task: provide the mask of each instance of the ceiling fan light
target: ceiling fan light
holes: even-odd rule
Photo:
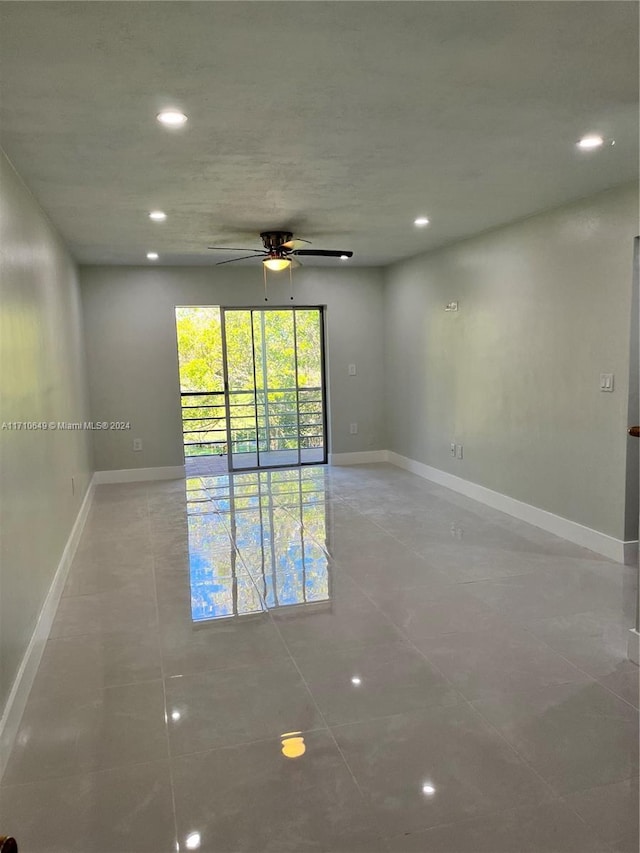
[[[288,268],[291,264],[291,260],[287,258],[279,258],[268,258],[263,261],[264,266],[268,269],[275,272],[282,271]]]

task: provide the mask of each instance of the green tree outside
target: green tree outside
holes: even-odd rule
[[[298,418],[300,422],[300,443],[302,447],[323,447],[322,408],[321,326],[318,309],[270,310],[229,309],[225,313],[225,322],[233,452],[255,452],[257,442],[261,451],[295,449],[298,445]],[[224,379],[221,317],[219,306],[176,307],[176,321],[181,391],[201,395],[183,398],[183,422],[187,455],[208,455],[214,453],[227,453],[226,416],[224,405]],[[256,432],[256,411],[254,401],[257,401],[258,423]],[[297,391],[295,362],[297,352]]]

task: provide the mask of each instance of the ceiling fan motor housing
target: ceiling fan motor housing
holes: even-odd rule
[[[289,242],[293,237],[292,232],[280,231],[265,231],[260,234],[264,247],[268,251],[273,251],[278,249],[285,243]]]

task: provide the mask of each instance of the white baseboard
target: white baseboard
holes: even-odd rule
[[[75,554],[93,498],[95,481],[92,477],[55,573],[53,580],[41,609],[32,635],[13,683],[0,723],[0,780],[3,775],[42,656],[65,584],[69,570]]]
[[[329,465],[343,465],[366,464],[387,462],[389,453],[385,450],[378,450],[374,451],[347,452],[341,453],[332,453],[328,455],[328,459]]]
[[[634,629],[629,630],[628,647],[628,658],[635,664],[640,666],[640,633]]]
[[[179,465],[177,466],[167,466],[151,468],[143,468],[97,471],[94,476],[94,481],[96,485],[106,484],[127,483],[173,479],[185,479],[185,465]]]
[[[389,462],[433,482],[446,487],[489,506],[620,563],[624,563],[626,558],[633,563],[634,546],[637,555],[637,542],[624,542],[575,522],[464,479],[390,451],[387,456]]]
[[[638,540],[630,540],[624,542],[624,561],[625,565],[638,565],[639,559],[639,544]]]

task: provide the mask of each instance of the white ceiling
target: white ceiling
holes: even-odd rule
[[[259,246],[258,231],[286,227],[321,248],[353,249],[356,265],[386,264],[638,177],[638,4],[633,2],[448,2],[0,2],[3,148],[81,263],[144,263],[147,250],[158,250],[162,263],[209,264],[235,255],[207,252],[207,245]],[[155,122],[156,112],[168,106],[181,108],[190,118],[184,130],[168,131]],[[616,144],[588,154],[575,149],[575,141],[589,131],[615,138]],[[169,214],[165,224],[152,224],[146,212],[160,208]],[[413,219],[420,214],[433,219],[429,229],[415,229]]]

